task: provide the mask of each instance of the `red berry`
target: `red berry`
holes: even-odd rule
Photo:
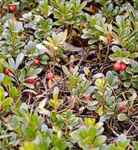
[[[113,65],[113,69],[116,71],[121,72],[126,70],[127,66],[127,65],[121,62],[117,62]]]
[[[32,77],[33,78],[30,77],[26,79],[25,82],[26,83],[35,85],[34,84],[38,81],[36,79]]]
[[[117,62],[113,65],[113,69],[116,71],[120,71],[121,69],[121,64]]]
[[[34,60],[34,64],[37,65],[41,64],[40,63],[40,62],[39,58],[35,58]]]
[[[9,68],[5,68],[4,70],[4,74],[8,76],[12,76],[13,74],[12,72]]]
[[[127,102],[123,101],[118,104],[118,108],[119,112],[124,113],[122,112],[126,112],[126,103]]]
[[[127,65],[123,63],[121,65],[121,71],[125,71],[127,67]]]
[[[52,72],[48,72],[47,77],[48,80],[52,80],[54,77],[54,76]]]
[[[9,12],[14,13],[16,12],[16,5],[14,4],[9,4],[8,7]]]

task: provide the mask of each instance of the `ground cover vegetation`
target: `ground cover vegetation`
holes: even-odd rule
[[[138,0],[39,0],[0,0],[0,150],[138,150]]]

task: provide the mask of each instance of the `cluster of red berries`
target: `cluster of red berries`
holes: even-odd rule
[[[28,77],[25,81],[25,83],[26,83],[30,84],[35,85],[37,81],[36,78],[32,77]],[[53,80],[54,78],[54,76],[52,72],[48,72],[47,75],[47,79],[49,80]]]
[[[117,62],[113,64],[113,67],[114,71],[121,72],[125,71],[127,67],[128,66],[124,63],[120,61],[117,61]],[[118,105],[118,111],[122,113],[125,112],[126,112],[126,102],[125,101],[121,101]]]
[[[114,64],[113,65],[113,69],[118,72],[121,72],[126,70],[127,66],[126,64],[120,61],[118,61]]]
[[[25,81],[25,83],[32,84],[34,85],[37,81],[36,78],[32,77],[28,77]],[[11,77],[12,75],[13,77],[13,71],[12,73],[11,69],[7,68],[5,68],[3,72],[4,72],[4,74]]]

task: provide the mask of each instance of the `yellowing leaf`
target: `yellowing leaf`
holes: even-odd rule
[[[57,109],[59,105],[59,103],[58,99],[54,98],[56,99],[52,98],[54,99],[50,99],[49,104],[53,109]]]
[[[67,30],[63,31],[65,32],[61,32],[57,34],[53,34],[53,38],[56,43],[56,44],[61,45],[63,45],[67,37]]]
[[[98,116],[102,116],[104,112],[103,107],[102,105],[101,107],[100,107],[95,111],[100,115]]]
[[[20,146],[20,150],[36,150],[36,145],[34,143],[30,142],[25,142],[21,148]]]
[[[96,125],[95,124],[95,119],[91,118],[85,118],[84,120],[84,124],[89,127],[92,126]]]
[[[84,67],[84,73],[87,75],[89,75],[90,71],[91,70],[87,67]]]
[[[96,80],[95,84],[97,88],[98,89],[100,94],[103,94],[105,89],[106,81],[104,78],[100,78]]]

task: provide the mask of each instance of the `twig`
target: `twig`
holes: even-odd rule
[[[105,58],[105,63],[107,61],[110,50],[110,45],[108,43],[107,50]]]

